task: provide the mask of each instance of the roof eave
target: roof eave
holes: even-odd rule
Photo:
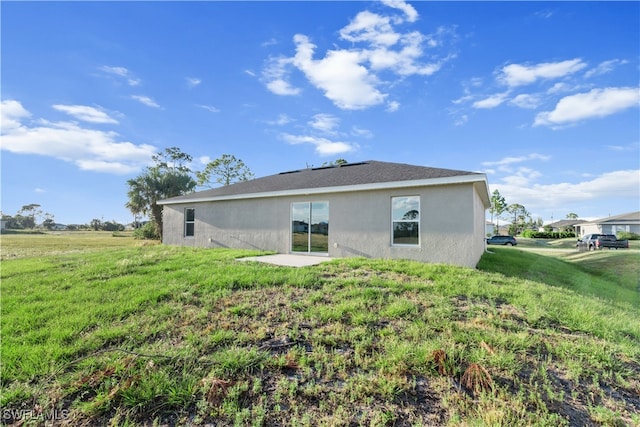
[[[423,179],[419,180],[398,181],[352,185],[310,188],[264,192],[202,197],[191,197],[176,199],[167,199],[156,202],[160,205],[168,205],[233,200],[265,198],[307,195],[361,191],[367,191],[402,188],[413,188],[417,187],[462,184],[469,183],[474,184],[478,183],[483,185],[483,189],[479,192],[482,200],[486,207],[490,206],[490,197],[488,191],[488,182],[485,174],[474,174],[451,177]]]

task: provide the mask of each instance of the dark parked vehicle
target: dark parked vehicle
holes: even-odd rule
[[[495,235],[487,239],[487,244],[504,245],[512,246],[517,245],[517,240],[512,236]]]
[[[579,250],[595,250],[607,248],[610,249],[629,249],[629,244],[628,240],[618,240],[616,236],[612,234],[587,234],[577,241],[576,246]]]

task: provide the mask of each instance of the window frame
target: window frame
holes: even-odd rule
[[[312,200],[314,201],[292,202],[290,204],[290,243],[289,247],[291,253],[299,254],[324,255],[328,255],[329,249],[328,239],[330,226],[330,213],[330,202],[327,200]],[[327,214],[327,245],[326,250],[318,251],[313,249],[314,234],[313,229],[314,212],[313,205],[326,204]],[[307,248],[305,251],[295,250],[294,245],[294,220],[298,221],[294,214],[294,205],[305,206],[307,230],[305,232],[307,235]],[[306,223],[303,220],[302,223]]]
[[[421,247],[421,196],[416,194],[412,195],[392,196],[390,205],[391,211],[391,226],[390,239],[392,247],[398,247],[417,248]],[[401,219],[394,219],[394,200],[397,199],[404,199],[413,198],[417,198],[418,207],[417,205],[418,217],[417,219],[409,219],[405,220]],[[417,230],[418,228],[417,236],[418,240],[417,243],[396,243],[395,240],[394,230],[397,223],[413,223],[417,224]]]
[[[183,238],[195,238],[195,207],[184,207],[184,217]],[[189,221],[189,211],[193,211],[193,219]],[[189,225],[191,225],[191,234],[189,234]]]

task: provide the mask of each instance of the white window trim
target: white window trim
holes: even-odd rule
[[[422,217],[421,206],[421,199],[420,195],[404,195],[400,196],[392,196],[390,200],[391,219],[390,230],[390,241],[392,247],[417,248],[421,248],[421,238],[422,226],[421,221]],[[410,197],[418,197],[418,211],[419,215],[418,220],[393,220],[393,200],[397,198],[407,198]],[[418,244],[394,243],[394,224],[401,222],[418,222]]]

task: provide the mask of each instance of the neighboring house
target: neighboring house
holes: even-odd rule
[[[496,225],[493,223],[489,221],[485,221],[485,235],[487,236],[491,236],[495,234],[496,229]]]
[[[489,237],[495,235],[509,235],[510,227],[510,223],[506,222],[501,222],[497,225],[489,221],[486,221],[485,230],[487,236]]]
[[[563,232],[567,231],[574,232],[578,235],[577,230],[579,229],[580,225],[586,222],[585,220],[571,219],[565,219],[551,223],[544,226],[541,231],[545,231],[545,229],[549,229],[553,232]]]
[[[0,220],[0,230],[4,230],[6,227],[6,225],[7,221],[5,220]]]
[[[124,226],[126,231],[130,231],[135,230],[142,227],[148,223],[148,221],[137,221],[135,222],[129,223]]]
[[[69,229],[68,228],[68,226],[64,224],[55,223],[50,229],[60,231]]]
[[[640,211],[634,212],[604,218],[593,221],[585,222],[579,225],[578,236],[583,236],[587,234],[597,233],[602,234],[616,234],[622,231],[630,232],[640,234]]]
[[[163,208],[163,244],[188,246],[246,248],[289,253],[323,255],[334,257],[362,257],[408,259],[475,267],[485,249],[485,211],[491,206],[486,174],[375,161],[356,163],[291,171],[159,201]]]

